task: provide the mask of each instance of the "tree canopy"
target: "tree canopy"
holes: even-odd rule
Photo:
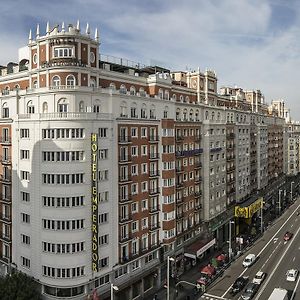
[[[25,273],[19,272],[13,272],[12,274],[8,274],[4,277],[0,277],[0,300],[12,300],[10,299],[18,300],[41,300],[41,295],[38,289],[38,285],[37,284],[32,277],[27,276]]]

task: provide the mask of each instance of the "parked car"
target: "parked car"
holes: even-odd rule
[[[259,285],[253,283],[249,283],[246,287],[244,292],[242,293],[241,298],[244,300],[249,300],[253,298],[253,297],[257,291],[259,287]]]
[[[287,271],[286,276],[286,280],[288,281],[292,281],[292,282],[296,281],[299,271],[296,269],[291,269]]]
[[[230,291],[231,294],[234,295],[240,292],[244,288],[248,281],[248,277],[244,277],[240,276],[242,277],[238,277],[233,284]]]
[[[250,267],[256,260],[257,259],[255,254],[248,254],[245,258],[242,264],[245,267]]]
[[[255,284],[260,285],[261,285],[261,284],[264,280],[266,276],[266,273],[265,273],[261,271],[257,272],[252,282]]]
[[[293,237],[293,233],[292,233],[288,231],[284,234],[283,240],[284,238],[284,241],[288,241],[289,240]]]

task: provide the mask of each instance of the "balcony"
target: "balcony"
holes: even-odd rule
[[[176,172],[179,173],[185,172],[184,171],[184,170],[183,166],[177,166],[176,168]]]
[[[1,136],[0,139],[0,143],[2,144],[6,144],[7,145],[11,144],[11,137],[3,136]]]
[[[157,222],[153,224],[150,224],[149,231],[155,231],[159,229],[160,227],[159,222]]]
[[[0,221],[10,224],[11,222],[11,216],[9,215],[2,215],[4,214],[0,215]]]
[[[5,233],[0,232],[0,240],[5,241],[7,243],[12,243],[11,237],[10,236],[5,234]]]
[[[226,159],[227,162],[235,160],[235,155],[231,155],[233,156],[227,156]]]
[[[120,176],[119,179],[119,183],[124,183],[122,184],[127,183],[132,181],[132,179],[131,175],[126,175],[124,176]]]
[[[11,156],[0,156],[1,163],[4,164],[11,164]]]
[[[120,156],[119,157],[119,163],[128,163],[132,161],[132,159],[131,155],[122,155]]]
[[[156,213],[160,211],[160,206],[158,205],[154,205],[156,206],[150,206],[149,209],[149,213]]]
[[[8,175],[9,174],[4,175],[0,174],[0,181],[7,183],[11,183],[11,175],[10,174]]]
[[[119,243],[123,243],[127,242],[132,239],[132,235],[128,233],[129,234],[124,235],[119,237]]]
[[[131,143],[131,137],[129,136],[125,136],[121,135],[123,136],[119,136],[118,140],[119,144],[126,144]]]
[[[149,160],[155,160],[159,159],[159,153],[154,153],[150,152],[149,155]]]
[[[119,218],[119,223],[122,224],[127,223],[132,221],[132,217],[131,213],[129,213],[125,215],[120,215]]]
[[[201,136],[200,135],[196,135],[194,139],[195,142],[197,142],[201,141]]]
[[[183,196],[176,196],[176,204],[181,204],[183,201]]]
[[[149,189],[149,195],[155,195],[160,193],[160,189],[159,188],[155,188],[153,189]]]
[[[119,202],[123,204],[125,204],[133,201],[132,199],[132,195],[130,194],[126,195],[120,195]]]
[[[179,182],[181,183],[176,183],[176,189],[183,189],[184,187],[183,182]]]
[[[149,175],[150,178],[157,177],[161,176],[160,175],[160,174],[159,170],[150,170]]]
[[[226,135],[227,139],[234,139],[235,138],[235,134],[233,133],[229,133]]]
[[[194,167],[196,169],[198,169],[202,167],[202,163],[200,162],[195,162]]]
[[[202,177],[200,175],[199,177],[195,177],[194,182],[196,183],[200,183],[202,181]]]
[[[184,215],[183,216],[183,212],[176,212],[176,219],[178,220],[182,219]]]
[[[176,135],[175,139],[177,141],[175,142],[180,142],[184,140],[184,137],[180,135]]]
[[[155,143],[159,142],[159,136],[157,135],[150,135],[149,138],[149,142],[151,143]]]
[[[12,199],[11,200],[11,195],[2,195],[1,193],[0,198],[0,202],[7,203],[11,203]]]

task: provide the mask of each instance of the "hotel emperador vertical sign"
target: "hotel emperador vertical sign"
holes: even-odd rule
[[[98,272],[98,259],[99,261],[98,252],[98,186],[97,181],[98,159],[98,143],[97,134],[92,133],[91,136],[91,206],[92,224],[91,228],[92,228],[92,272]]]

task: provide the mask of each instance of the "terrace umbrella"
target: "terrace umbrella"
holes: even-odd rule
[[[213,266],[209,265],[205,266],[200,272],[200,273],[210,276],[214,275],[216,272],[215,268]]]

